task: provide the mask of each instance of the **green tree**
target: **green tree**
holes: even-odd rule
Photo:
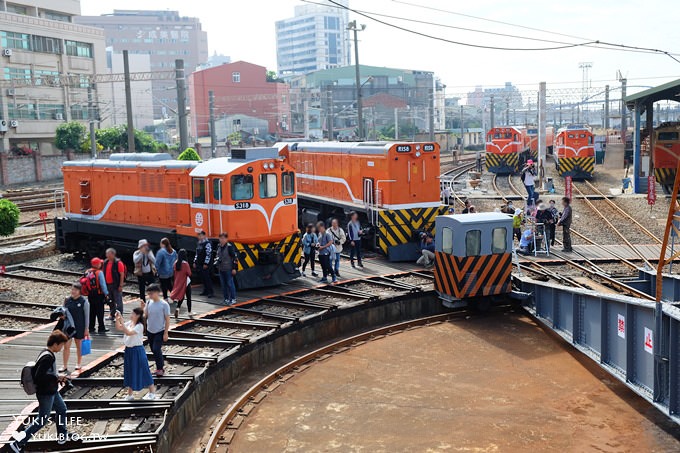
[[[227,141],[233,145],[238,145],[242,140],[242,136],[240,131],[236,131],[231,133],[227,136]]]
[[[16,204],[6,199],[0,199],[0,236],[9,236],[14,233],[19,223],[20,211]]]
[[[279,79],[277,73],[274,71],[269,71],[269,69],[266,73],[266,81],[269,82],[278,82],[283,83],[283,80]]]
[[[190,148],[186,148],[178,157],[177,160],[190,161],[201,161],[201,159],[197,152],[196,152],[194,148],[188,147]]]
[[[98,130],[96,134],[98,143],[105,149],[113,150],[120,149],[128,149],[127,127],[123,126],[116,126],[111,128],[103,129]],[[149,133],[139,130],[134,130],[135,144],[135,152],[158,152],[161,144],[154,139]]]
[[[76,121],[72,121],[60,124],[56,129],[55,144],[58,149],[63,150],[80,150],[82,142],[86,139],[86,129],[84,125]]]
[[[110,128],[100,129],[96,131],[96,137],[97,141],[104,149],[111,150],[116,150],[123,147],[122,137],[126,134],[125,128],[121,126],[116,126]]]

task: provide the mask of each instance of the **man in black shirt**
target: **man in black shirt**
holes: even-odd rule
[[[65,381],[66,377],[57,373],[55,353],[59,353],[68,340],[68,336],[57,330],[52,332],[47,341],[47,348],[40,353],[33,369],[32,375],[36,390],[36,395],[39,405],[39,414],[25,431],[16,433],[12,436],[15,440],[8,446],[12,451],[17,453],[21,452],[32,436],[50,421],[56,422],[58,435],[57,442],[60,446],[66,443],[68,436],[66,425],[66,406],[58,391],[59,383]],[[50,414],[53,409],[56,413],[56,419],[50,419]]]

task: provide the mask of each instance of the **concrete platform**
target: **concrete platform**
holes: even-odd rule
[[[489,452],[516,451],[609,452],[632,451],[679,451],[678,428],[656,413],[647,403],[597,368],[582,364],[560,342],[543,331],[527,315],[507,314],[462,320],[406,331],[369,342],[315,364],[278,387],[246,417],[237,431],[229,450],[236,452],[309,451],[436,452],[466,451]]]

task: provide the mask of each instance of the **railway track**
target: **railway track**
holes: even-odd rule
[[[476,159],[469,161],[465,161],[441,174],[439,178],[441,183],[449,185],[452,194],[457,203],[464,207],[464,201],[455,188],[456,182],[460,180],[471,170],[476,166]]]
[[[48,209],[52,209],[56,206],[63,203],[63,194],[57,194],[56,188],[32,189],[12,191],[7,191],[2,194],[2,198],[7,199],[15,203],[22,212],[28,212]]]
[[[434,278],[431,272],[420,271],[345,282],[332,286],[325,286],[259,299],[220,309],[190,320],[184,320],[170,330],[169,340],[164,347],[166,375],[156,379],[158,399],[151,401],[126,401],[123,386],[123,355],[121,350],[82,370],[80,374],[72,379],[73,387],[62,392],[71,416],[81,417],[82,422],[75,433],[81,438],[81,442],[71,442],[59,449],[71,451],[126,452],[157,452],[158,443],[167,439],[167,430],[174,416],[187,420],[182,410],[191,411],[195,403],[185,404],[218,370],[229,366],[257,345],[266,345],[283,335],[300,331],[307,326],[379,304],[403,300],[410,295],[426,294],[433,290]],[[0,335],[3,319],[18,321],[28,310],[40,310],[35,318],[44,316],[52,307],[26,303],[0,302],[0,311],[7,313],[5,317],[0,316]],[[40,451],[58,449],[53,441],[31,441],[29,447]],[[21,272],[44,272],[43,268],[24,267]],[[0,414],[0,418],[33,415],[34,414]],[[70,275],[71,271],[58,271],[61,276]]]

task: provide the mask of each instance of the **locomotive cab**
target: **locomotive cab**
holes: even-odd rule
[[[497,213],[479,213],[438,216],[436,220],[435,259],[435,288],[445,306],[453,308],[471,304],[481,308],[488,307],[492,300],[502,298],[510,293],[512,289],[511,277],[512,265],[512,218],[505,214]]]

